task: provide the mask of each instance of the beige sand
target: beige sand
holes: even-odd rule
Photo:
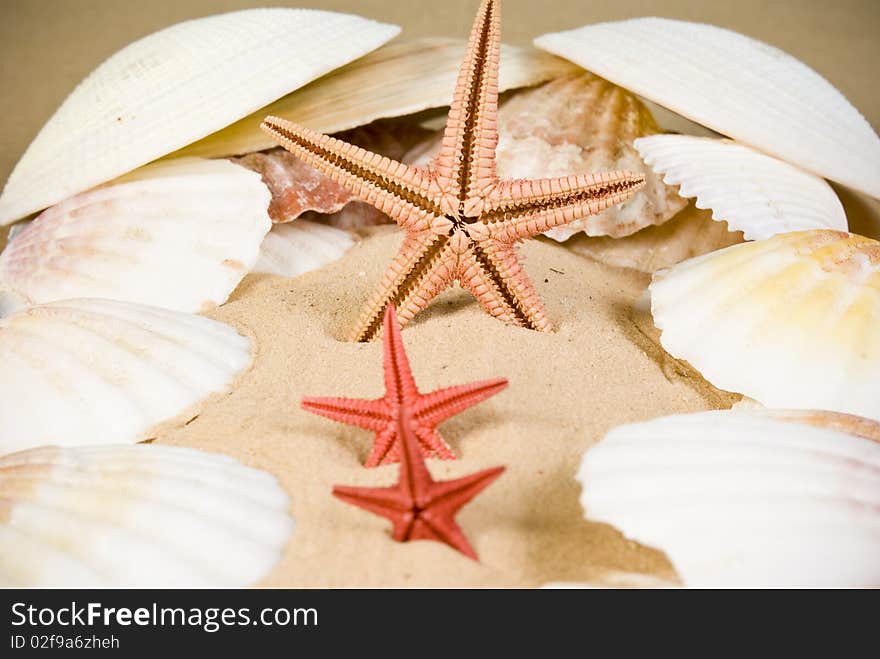
[[[661,367],[659,352],[632,321],[631,307],[648,282],[645,275],[600,265],[547,241],[532,241],[524,247],[527,264],[558,331],[550,335],[506,326],[484,314],[473,299],[459,289],[447,292],[402,333],[421,390],[497,376],[507,376],[510,389],[440,426],[460,460],[429,462],[435,478],[451,478],[502,463],[508,472],[459,514],[460,523],[482,559],[477,564],[441,544],[424,541],[402,544],[390,540],[389,522],[332,498],[332,484],[388,485],[396,478],[397,466],[366,470],[361,465],[371,444],[371,433],[307,414],[297,406],[302,395],[342,395],[373,398],[382,395],[381,343],[355,344],[338,341],[353,324],[360,305],[394,251],[402,234],[388,227],[356,246],[343,260],[293,280],[267,276],[249,276],[227,304],[209,315],[232,324],[256,340],[255,364],[231,394],[213,401],[187,426],[158,433],[157,442],[223,452],[276,475],[290,495],[297,527],[283,558],[264,584],[299,586],[526,586],[552,581],[585,581],[608,570],[646,572],[668,578],[674,574],[662,554],[626,540],[612,528],[583,521],[574,475],[584,450],[617,424],[673,413],[701,410],[731,402],[683,369]]]

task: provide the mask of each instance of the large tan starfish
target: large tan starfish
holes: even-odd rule
[[[515,243],[621,202],[644,183],[643,176],[628,172],[609,172],[530,180],[500,180],[496,175],[495,160],[500,34],[500,1],[484,0],[477,14],[454,93],[439,155],[428,169],[408,166],[271,115],[265,119],[261,127],[292,153],[388,215],[407,233],[402,245],[366,307],[352,337],[356,341],[371,341],[381,327],[385,306],[395,304],[401,325],[406,323],[456,280],[473,294],[489,314],[509,323],[541,331],[550,330],[544,306],[519,262]]]

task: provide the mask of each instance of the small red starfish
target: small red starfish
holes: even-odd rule
[[[450,448],[438,433],[437,426],[447,419],[499,392],[507,386],[507,380],[502,378],[449,387],[425,394],[418,391],[403,344],[399,325],[393,305],[386,307],[384,322],[384,375],[386,390],[385,396],[376,400],[327,397],[304,397],[301,404],[304,410],[341,422],[375,431],[375,438],[373,448],[365,463],[368,468],[399,461],[398,417],[402,414],[409,414],[409,422],[426,457],[455,458]]]
[[[397,418],[397,432],[402,448],[398,484],[388,487],[364,487],[334,486],[332,494],[342,500],[389,519],[393,522],[392,538],[401,542],[423,539],[442,542],[475,560],[480,560],[453,517],[461,508],[501,475],[505,467],[490,468],[455,480],[436,481],[431,477],[410,422],[411,415],[407,410]]]

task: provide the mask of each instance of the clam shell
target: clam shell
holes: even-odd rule
[[[730,232],[725,222],[713,221],[709,212],[697,209],[691,204],[673,218],[660,225],[647,227],[629,236],[621,238],[577,236],[567,241],[566,246],[577,253],[597,261],[618,267],[624,267],[650,273],[669,267],[687,259],[742,242],[742,232]]]
[[[278,561],[295,524],[287,513],[289,499],[271,474],[244,466],[230,457],[188,449],[145,445],[133,446],[44,447],[0,457],[0,495],[4,502],[0,517],[0,585],[34,587],[126,587],[246,586],[265,576]]]
[[[692,259],[654,276],[650,289],[653,320],[661,332],[661,345],[676,358],[685,359],[716,387],[748,396],[768,407],[831,410],[880,420],[880,242],[828,229],[778,234],[767,240],[739,245]]]
[[[647,226],[663,223],[687,205],[674,188],[665,185],[659,176],[646,166],[633,146],[634,139],[658,133],[659,129],[645,106],[631,93],[589,73],[583,72],[514,94],[500,106],[498,118],[499,143],[496,150],[498,175],[504,178],[542,178],[614,170],[623,170],[645,174],[646,186],[625,202],[597,214],[550,230],[545,235],[561,242],[580,232],[590,235],[627,236]]]
[[[185,159],[164,161],[145,167],[110,184],[75,196],[45,211],[14,238],[0,257],[0,286],[17,292],[34,304],[76,297],[100,297],[148,304],[183,311],[202,311],[223,303],[256,261],[260,245],[271,224],[267,212],[270,195],[257,174],[224,160]]]
[[[378,118],[402,116],[450,104],[465,49],[465,41],[445,38],[426,38],[392,43],[292,93],[230,126],[184,149],[180,154],[207,157],[238,155],[272,148],[277,144],[258,127],[266,116],[270,115],[299,123],[328,134],[368,124]],[[502,45],[499,91],[537,84],[577,70],[571,63],[538,51]]]
[[[634,145],[646,163],[656,172],[663,175],[667,184],[679,186],[679,194],[684,197],[696,197],[696,207],[711,210],[713,219],[726,221],[731,230],[742,231],[747,240],[761,240],[780,233],[812,229],[848,230],[846,215],[840,201],[828,182],[789,164],[730,141],[677,135],[656,135],[635,140]]]
[[[780,50],[730,30],[709,25],[659,18],[639,18],[585,26],[574,30],[544,35],[535,40],[536,46],[566,58],[607,79],[714,130],[823,177],[842,183],[880,198],[880,139],[862,116],[835,87],[806,65]]]
[[[265,238],[260,249],[260,257],[252,272],[278,275],[284,277],[294,277],[322,266],[338,259],[354,244],[354,240],[348,232],[329,226],[303,220],[299,220],[293,223],[276,225]]]
[[[207,396],[229,391],[236,377],[251,365],[251,342],[227,325],[203,317],[151,307],[107,300],[78,299],[26,308],[0,320],[0,419],[0,454],[46,444],[80,445],[98,442],[123,443],[148,439],[158,423],[196,415]]]
[[[176,24],[132,43],[109,58],[80,83],[41,130],[17,164],[0,198],[0,223],[5,224],[123,174],[219,130],[293,90],[377,48],[399,32],[399,28],[350,15],[314,10],[276,8],[248,10],[207,17]]]
[[[588,519],[612,524],[633,540],[665,551],[687,586],[877,586],[880,582],[880,443],[844,432],[773,418],[769,415],[735,411],[717,411],[668,417],[617,427],[585,454],[577,477],[583,487],[581,501]]]

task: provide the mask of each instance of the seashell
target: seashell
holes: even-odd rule
[[[781,161],[730,141],[677,135],[656,135],[635,140],[634,145],[645,161],[656,173],[663,174],[666,184],[679,186],[679,194],[684,197],[696,197],[696,206],[701,209],[711,209],[713,219],[726,221],[730,229],[743,232],[747,240],[761,240],[780,233],[812,229],[848,230],[846,215],[840,201],[830,185],[822,179]]]
[[[633,139],[657,133],[659,129],[648,111],[634,95],[594,75],[584,72],[517,93],[500,106],[498,119],[499,141],[496,151],[498,175],[504,178],[540,178],[592,172],[623,170],[645,174],[645,188],[625,202],[592,216],[549,230],[545,235],[561,242],[580,232],[590,235],[626,236],[650,225],[661,224],[687,205],[675,189],[664,184],[660,177],[644,165],[633,145]]]
[[[550,230],[544,234],[561,242],[580,232],[592,235],[626,236],[650,225],[660,224],[679,212],[687,203],[644,163],[632,143],[635,138],[658,133],[659,129],[647,109],[634,95],[590,73],[580,72],[513,94],[501,103],[498,116],[499,141],[496,150],[498,176],[504,179],[553,177],[609,170],[624,170],[645,174],[646,187],[629,200],[592,216]],[[418,145],[407,156],[417,164],[425,166],[438,154],[442,137],[440,133],[429,147]]]
[[[661,334],[661,346],[674,357],[686,360],[717,388],[742,393],[768,407],[829,410],[880,419],[880,269],[880,243],[862,236],[826,230],[814,230],[776,235],[770,239],[735,246],[687,261],[669,270],[655,274],[650,289],[653,319]]]
[[[305,163],[285,149],[279,148],[248,154],[234,160],[239,164],[259,173],[272,194],[272,201],[269,207],[269,215],[275,223],[292,221],[308,211],[332,215],[357,198],[345,188]],[[416,123],[399,120],[382,120],[336,135],[341,139],[394,160],[402,160],[410,149],[436,133],[422,128]],[[383,222],[391,222],[390,218],[376,210],[377,215],[383,218]]]
[[[775,418],[769,415],[735,411],[716,411],[671,416],[614,428],[597,445],[586,452],[577,477],[583,487],[581,501],[588,519],[612,524],[630,538],[665,552],[687,586],[834,587],[877,586],[880,582],[880,443],[844,432]]]
[[[295,277],[306,272],[317,269],[340,258],[354,244],[354,240],[348,232],[333,227],[304,220],[299,220],[293,223],[276,225],[267,235],[260,249],[260,257],[252,272],[278,275],[284,277]]]
[[[323,133],[330,134],[367,124],[379,118],[402,116],[450,104],[465,48],[464,40],[441,38],[395,41],[289,95],[183,150],[180,155],[215,157],[243,154],[275,147],[276,143],[259,128],[263,119],[269,115],[296,122]],[[571,63],[535,50],[502,45],[499,91],[537,84],[577,70]],[[318,49],[323,54],[326,45]]]
[[[687,259],[742,242],[742,232],[730,232],[725,222],[713,221],[709,212],[697,209],[691,204],[673,218],[660,225],[647,227],[629,236],[621,238],[577,236],[572,238],[566,243],[566,247],[579,254],[609,265],[628,268],[648,273],[669,267]]]
[[[269,216],[274,223],[290,222],[306,212],[333,213],[340,210],[354,198],[351,192],[283,148],[278,148],[267,151],[248,154],[235,160],[236,163],[259,174],[271,193],[271,200],[268,210]]]
[[[129,303],[96,299],[79,299],[26,308],[0,320],[0,419],[0,454],[46,444],[131,443],[147,439],[158,424],[197,413],[206,397],[228,391],[236,378],[249,367],[252,359],[250,341],[227,325],[203,317]]]
[[[76,87],[36,137],[14,169],[0,198],[0,223],[5,224],[119,176],[223,128],[297,88],[377,48],[397,34],[400,28],[351,15],[315,10],[273,8],[241,11],[182,22],[138,40],[111,56]]]
[[[194,587],[247,586],[264,577],[280,559],[295,522],[287,513],[289,499],[271,474],[245,466],[230,457],[189,449],[150,445],[133,446],[91,446],[72,448],[43,447],[0,457],[0,495],[5,503],[0,518],[0,585],[24,587]]]
[[[258,175],[225,160],[182,159],[165,161],[142,168],[110,184],[73,197],[45,211],[17,235],[0,257],[0,286],[17,292],[34,304],[76,297],[97,297],[130,301],[184,311],[204,311],[222,303],[257,260],[260,245],[271,224],[266,211],[270,196]]]
[[[880,198],[880,139],[862,115],[825,79],[798,60],[780,50],[730,30],[709,25],[659,18],[640,18],[585,26],[574,30],[544,35],[535,39],[536,46],[570,60],[607,79],[722,134],[819,175]]]

